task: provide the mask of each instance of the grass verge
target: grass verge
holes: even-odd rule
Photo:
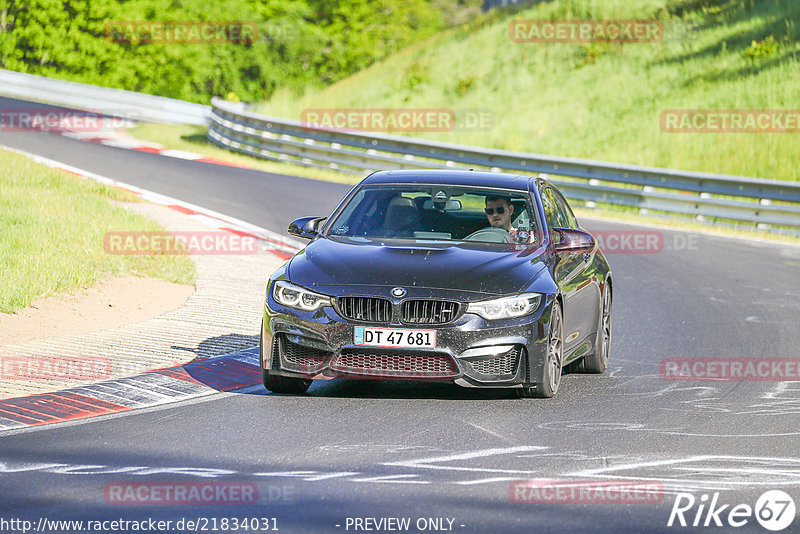
[[[268,115],[303,120],[303,110],[385,108],[418,109],[443,108],[457,111],[488,110],[495,119],[484,127],[469,128],[466,122],[447,132],[413,131],[405,135],[469,145],[669,168],[788,180],[800,180],[800,155],[797,131],[782,133],[670,133],[661,128],[662,113],[668,110],[796,110],[800,71],[800,3],[796,0],[604,0],[554,0],[511,11],[498,10],[413,45],[329,87],[301,95],[288,90],[279,91],[258,110]],[[636,19],[662,22],[665,29],[662,40],[650,43],[537,43],[513,41],[508,34],[511,21],[512,20]]]
[[[136,201],[136,197],[126,192],[35,163],[24,156],[0,150],[0,165],[4,170],[0,180],[0,270],[0,313],[12,313],[25,307],[38,298],[95,284],[106,277],[129,275],[159,278],[175,283],[190,284],[195,280],[195,265],[188,256],[178,255],[112,255],[105,252],[103,243],[106,232],[124,230],[163,231],[162,227],[147,218],[115,205],[111,201]]]

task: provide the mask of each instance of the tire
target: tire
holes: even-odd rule
[[[559,304],[554,303],[548,337],[548,345],[541,383],[531,386],[525,386],[517,390],[520,398],[552,398],[559,390],[562,372],[564,342],[563,329],[563,316]]]
[[[277,394],[290,394],[297,395],[305,393],[311,385],[312,380],[270,374],[268,370],[262,365],[261,372],[262,382],[266,389]],[[272,359],[272,367],[279,365],[278,346],[278,342],[277,338],[273,338],[273,343],[270,352],[270,356]],[[260,354],[264,355],[263,338],[263,322],[259,346]]]
[[[292,377],[288,377],[270,374],[267,370],[262,369],[262,380],[266,389],[277,394],[287,394],[298,395],[306,393],[313,380]]]
[[[606,283],[603,290],[601,305],[601,310],[600,323],[597,334],[594,353],[586,356],[578,361],[571,364],[567,367],[569,372],[596,374],[604,373],[607,369],[610,352],[612,323],[611,319],[612,293],[610,284]]]

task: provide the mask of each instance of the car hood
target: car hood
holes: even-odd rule
[[[336,237],[317,239],[296,255],[287,266],[288,281],[307,287],[360,286],[395,286],[457,290],[501,295],[518,292],[526,288],[527,284],[544,266],[539,257],[539,251],[506,249],[498,250],[497,245],[486,245],[470,243],[430,244],[390,241],[375,241]]]

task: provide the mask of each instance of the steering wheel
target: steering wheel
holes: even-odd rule
[[[508,231],[502,228],[488,227],[479,230],[469,235],[464,238],[465,241],[478,241],[494,243],[508,243],[510,235]]]

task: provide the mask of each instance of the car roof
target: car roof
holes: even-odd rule
[[[534,177],[484,171],[459,170],[447,169],[442,170],[436,169],[428,170],[401,170],[379,171],[371,174],[363,180],[362,184],[424,183],[432,183],[437,184],[494,187],[527,191],[529,181],[538,179]]]

